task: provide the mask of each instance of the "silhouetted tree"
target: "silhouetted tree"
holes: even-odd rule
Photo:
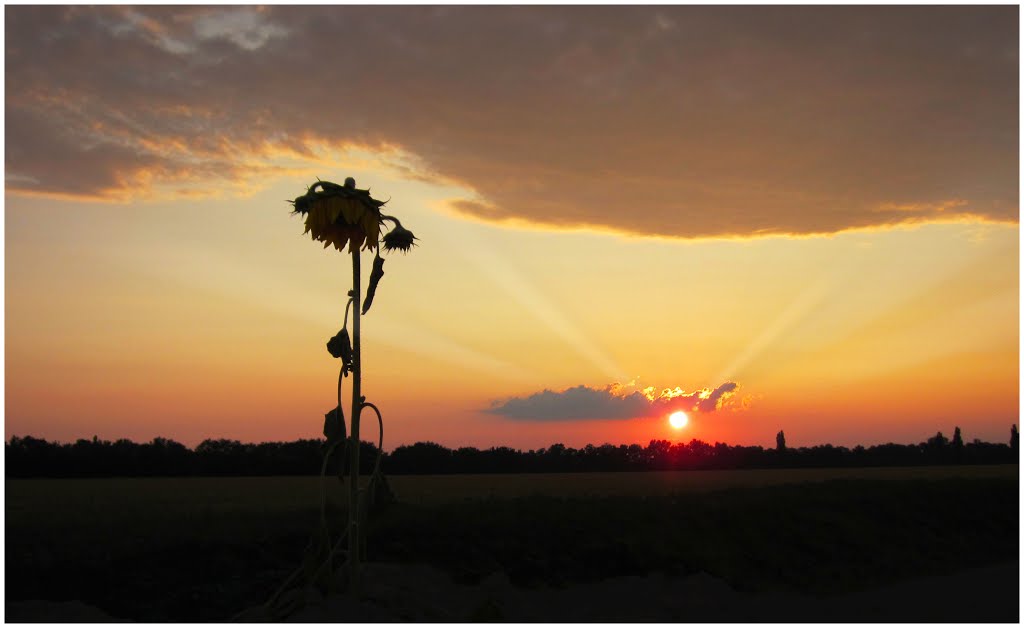
[[[961,429],[957,426],[955,429],[952,441],[952,447],[957,450],[963,450],[964,444],[961,433]]]
[[[666,440],[651,440],[645,451],[645,456],[649,469],[664,470],[669,469],[669,455],[671,448],[671,442]]]
[[[780,430],[776,436],[776,449],[779,453],[786,451],[786,445],[784,431]]]
[[[940,430],[936,435],[926,441],[925,446],[928,449],[938,451],[944,450],[949,445],[949,440]]]
[[[419,442],[412,445],[397,447],[388,458],[387,474],[416,473],[425,474],[436,473],[450,473],[453,469],[452,463],[453,459],[451,450],[439,444],[431,442]]]
[[[1015,453],[1018,449],[1019,441],[1018,429],[1016,424],[1013,424],[1011,430],[1011,435],[1010,446]]]

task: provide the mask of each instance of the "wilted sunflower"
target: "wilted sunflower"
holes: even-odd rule
[[[348,587],[358,591],[360,553],[364,553],[366,505],[356,481],[359,476],[359,428],[361,410],[368,408],[376,413],[380,427],[378,451],[383,451],[383,421],[380,411],[362,395],[361,380],[360,317],[368,312],[384,273],[382,253],[407,252],[416,244],[416,238],[397,218],[381,213],[381,207],[387,202],[374,199],[369,191],[356,188],[355,180],[349,176],[342,185],[319,180],[308,188],[306,193],[292,201],[293,213],[305,216],[305,232],[326,247],[332,244],[339,252],[348,247],[352,255],[353,284],[346,303],[342,329],[327,342],[327,351],[335,358],[341,358],[337,392],[337,407],[325,416],[324,434],[329,440],[321,468],[321,528],[307,553],[307,562],[318,567],[308,574],[310,581],[295,585],[291,577],[268,602],[268,608],[276,608],[285,590],[296,591],[312,582],[319,586],[321,574],[333,574],[332,561],[341,541],[332,546],[327,531],[325,480],[327,465],[332,453],[347,451],[350,473],[347,529],[357,532],[348,536]],[[369,495],[369,505],[387,495],[378,457],[368,488],[362,494]],[[361,248],[376,251],[361,310],[359,304],[361,296]],[[351,404],[351,430],[346,433],[341,395],[343,378],[352,373]],[[348,328],[350,310],[352,314],[353,333],[350,338]],[[391,231],[385,230],[385,223],[391,223]]]
[[[415,243],[416,239],[412,232],[405,228],[395,219],[395,227],[382,238],[383,242],[383,247],[386,251],[397,250],[404,252],[408,252]]]
[[[309,187],[307,193],[293,200],[294,212],[305,216],[305,233],[310,233],[313,239],[324,243],[325,248],[332,244],[341,252],[348,244],[353,252],[361,246],[370,249],[377,249],[382,219],[380,208],[386,202],[373,199],[368,190],[356,189],[354,179],[347,178],[344,186],[325,181],[318,181]]]
[[[308,192],[292,201],[294,212],[305,216],[305,233],[310,233],[314,240],[324,242],[324,248],[333,244],[338,251],[343,251],[347,244],[353,252],[359,248],[378,250],[381,231],[385,221],[391,221],[395,227],[383,237],[384,249],[388,251],[394,250],[407,251],[414,245],[415,236],[401,225],[397,218],[383,214],[380,209],[386,202],[372,198],[368,190],[357,189],[353,178],[348,176],[343,186],[327,181],[318,181],[309,187]]]

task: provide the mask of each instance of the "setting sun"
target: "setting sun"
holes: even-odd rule
[[[669,417],[669,422],[673,428],[680,429],[687,425],[688,421],[687,415],[682,411],[677,411],[672,413]]]

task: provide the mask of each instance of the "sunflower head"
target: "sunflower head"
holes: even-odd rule
[[[384,250],[389,251],[396,250],[404,252],[408,252],[415,244],[416,238],[413,233],[398,223],[395,227],[382,238]]]
[[[347,244],[354,252],[361,246],[368,249],[377,249],[379,240],[381,219],[380,207],[386,202],[373,199],[368,190],[356,189],[354,180],[350,176],[344,186],[326,181],[318,181],[309,187],[308,192],[292,201],[294,212],[305,216],[305,233],[310,233],[313,239],[324,243],[325,248],[333,244],[338,251],[342,251]]]

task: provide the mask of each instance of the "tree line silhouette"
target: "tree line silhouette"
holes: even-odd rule
[[[849,448],[827,444],[811,447],[787,448],[783,431],[778,432],[775,449],[752,446],[733,446],[718,442],[711,444],[695,439],[687,443],[653,440],[647,445],[606,445],[571,448],[559,443],[546,448],[525,451],[504,447],[481,449],[471,447],[449,448],[430,441],[401,446],[383,455],[382,468],[389,474],[525,473],[623,471],[898,466],[1017,463],[1018,433],[1014,424],[1009,444],[983,442],[977,439],[965,444],[958,426],[950,440],[940,432],[920,444],[889,444]],[[245,444],[235,440],[207,439],[193,449],[172,440],[160,438],[141,444],[125,439],[114,441],[80,439],[73,443],[52,442],[32,437],[12,437],[5,446],[7,478],[61,477],[234,476],[317,475],[320,471],[324,443],[322,439]],[[361,471],[369,474],[378,454],[375,444],[363,441],[360,453]],[[337,473],[336,456],[330,472]]]

